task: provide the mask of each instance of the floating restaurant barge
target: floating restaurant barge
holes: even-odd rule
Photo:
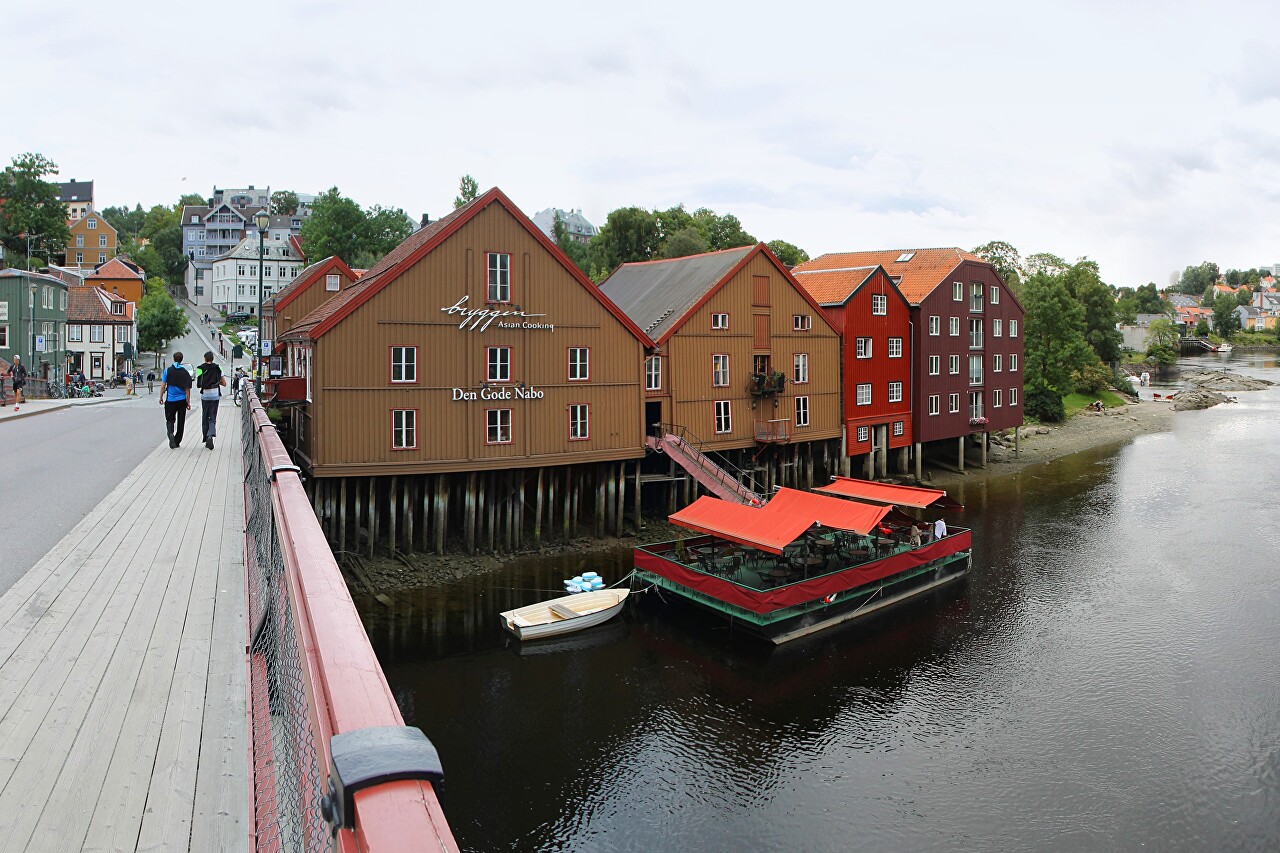
[[[779,644],[875,613],[965,577],[971,565],[972,533],[964,528],[950,528],[944,537],[911,545],[907,532],[915,521],[893,505],[877,506],[862,501],[944,509],[959,507],[942,492],[838,478],[822,491],[854,498],[858,502],[782,488],[764,507],[748,507],[704,496],[669,520],[698,534],[688,538],[635,548],[637,578],[728,617],[730,621]]]

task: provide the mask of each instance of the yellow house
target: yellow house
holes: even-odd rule
[[[118,251],[117,232],[111,225],[96,212],[91,211],[70,223],[65,262],[66,266],[76,268],[92,268],[109,261],[115,257]]]

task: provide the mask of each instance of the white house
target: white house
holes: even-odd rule
[[[89,379],[104,379],[118,370],[131,370],[137,355],[136,349],[137,337],[135,305],[116,294],[109,294],[100,287],[82,286],[69,288],[67,309],[66,348],[69,366],[72,371],[83,370]]]
[[[229,252],[214,259],[211,268],[210,291],[212,307],[230,313],[243,313],[256,316],[259,304],[258,286],[260,270],[263,283],[262,299],[266,299],[292,281],[304,266],[302,258],[288,239],[270,238],[265,241],[263,258],[259,259],[259,240],[255,236],[245,238]]]

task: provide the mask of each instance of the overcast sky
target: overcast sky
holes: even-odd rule
[[[497,185],[530,215],[546,207],[579,208],[597,225],[616,207],[704,206],[735,214],[760,240],[785,239],[810,252],[977,244],[1000,238],[1022,251],[1094,258],[1111,284],[1168,283],[1170,272],[1204,260],[1239,268],[1280,262],[1280,10],[1278,2],[1081,2],[857,3],[434,3],[430,2],[92,3],[46,1],[5,7],[6,121],[0,128],[0,158],[36,150],[60,164],[60,179],[95,179],[97,205],[172,203],[182,193],[253,184],[316,193],[334,185],[366,207],[375,203],[437,218],[449,211],[461,174],[472,173],[482,189]]]

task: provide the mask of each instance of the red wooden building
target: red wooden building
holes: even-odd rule
[[[924,445],[953,440],[960,469],[965,465],[964,449],[974,435],[985,465],[988,433],[1022,425],[1023,357],[1023,308],[990,264],[958,248],[890,250],[827,254],[799,266],[796,273],[882,265],[912,308],[912,429],[915,446],[915,474],[920,477]]]
[[[865,457],[866,477],[887,476],[889,450],[901,450],[900,467],[905,468],[906,455],[914,437],[911,420],[911,307],[882,265],[792,270],[795,278],[842,333],[843,407],[846,455]]]

